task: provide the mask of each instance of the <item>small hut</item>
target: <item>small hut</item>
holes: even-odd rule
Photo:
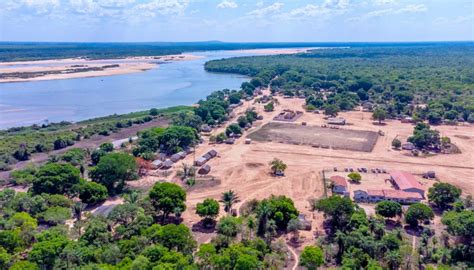
[[[182,158],[181,155],[177,154],[173,154],[170,158],[170,160],[174,163],[175,163],[181,159]]]
[[[199,157],[199,158],[195,160],[195,165],[197,166],[201,166],[205,164],[208,160],[207,158],[203,157]]]
[[[327,120],[328,124],[339,125],[344,125],[346,124],[346,120],[343,118],[328,118]]]
[[[208,125],[204,125],[202,126],[201,127],[201,131],[207,133],[212,131],[212,128]]]
[[[164,161],[166,158],[168,156],[164,153],[158,153],[157,158],[159,160]]]
[[[164,170],[171,168],[173,166],[174,162],[170,159],[166,159],[163,163],[161,167],[161,169],[166,169]]]
[[[224,142],[227,144],[234,144],[235,143],[235,139],[233,138],[229,138]]]
[[[251,144],[251,140],[252,141],[250,138],[246,138],[245,140],[245,144]]]
[[[204,175],[208,174],[211,170],[211,166],[207,165],[202,166],[198,171],[198,174]]]
[[[179,155],[181,159],[184,159],[186,157],[187,153],[184,151],[180,151],[182,152],[178,152],[177,155]]]
[[[213,158],[217,156],[218,152],[215,150],[213,149],[207,152],[207,154],[209,154],[211,158]]]
[[[404,150],[408,150],[410,151],[416,149],[415,145],[413,143],[409,142],[402,144],[402,149]]]
[[[163,165],[163,161],[158,159],[156,160],[154,160],[151,164],[154,169],[158,169]]]

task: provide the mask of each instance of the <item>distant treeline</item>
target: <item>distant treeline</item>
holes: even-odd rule
[[[93,59],[105,59],[135,56],[154,56],[172,54],[177,54],[192,51],[224,50],[271,48],[306,47],[349,47],[353,48],[364,47],[417,46],[424,45],[422,46],[436,47],[448,45],[459,44],[460,43],[446,42],[406,43],[334,43],[283,42],[275,43],[230,43],[215,41],[206,41],[204,42],[159,42],[137,43],[77,43],[55,42],[0,42],[0,62],[13,61],[38,60],[69,58],[74,58],[81,57]]]
[[[427,120],[432,124],[438,124],[444,121],[465,121],[474,122],[474,43],[459,43],[418,44],[394,46],[375,46],[347,48],[329,48],[293,55],[285,55],[242,57],[210,61],[205,64],[206,71],[244,74],[266,83],[272,78],[271,85],[272,92],[279,92],[288,96],[304,96],[308,106],[315,109],[350,110],[360,104],[369,103],[383,108],[387,112],[389,117],[410,116],[417,120]]]

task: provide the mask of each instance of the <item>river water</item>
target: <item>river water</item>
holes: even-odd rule
[[[197,60],[170,62],[144,72],[121,75],[59,80],[6,83],[0,83],[0,129],[11,127],[45,123],[46,120],[50,122],[69,121],[77,121],[114,114],[119,114],[155,108],[161,108],[179,105],[191,105],[204,98],[213,91],[226,88],[233,89],[238,89],[242,82],[249,79],[244,76],[229,74],[218,74],[205,71],[203,65],[209,60],[249,55],[251,54],[234,51],[209,51],[189,53],[204,57]]]

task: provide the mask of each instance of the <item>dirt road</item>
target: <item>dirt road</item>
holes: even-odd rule
[[[133,125],[132,127],[120,129],[119,131],[108,136],[96,135],[89,137],[91,138],[80,140],[82,141],[77,142],[72,146],[57,150],[54,150],[47,153],[36,153],[31,155],[30,160],[18,162],[12,166],[14,170],[23,168],[27,165],[33,163],[37,165],[43,164],[48,160],[51,155],[59,155],[63,153],[72,148],[85,148],[94,149],[100,146],[102,143],[116,141],[116,140],[125,139],[136,136],[137,132],[144,129],[152,127],[160,126],[164,126],[168,125],[168,120],[164,118],[159,118],[152,121],[143,124],[137,125]],[[11,171],[2,171],[0,174],[0,179],[9,179]]]

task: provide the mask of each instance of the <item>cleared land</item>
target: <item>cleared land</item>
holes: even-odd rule
[[[284,143],[300,145],[310,145],[316,147],[329,147],[333,149],[340,149],[367,152],[371,152],[374,147],[378,137],[377,132],[369,131],[326,128],[315,126],[306,126],[289,123],[284,123],[270,122],[261,127],[261,128],[250,134],[247,137],[260,142],[273,141]]]

